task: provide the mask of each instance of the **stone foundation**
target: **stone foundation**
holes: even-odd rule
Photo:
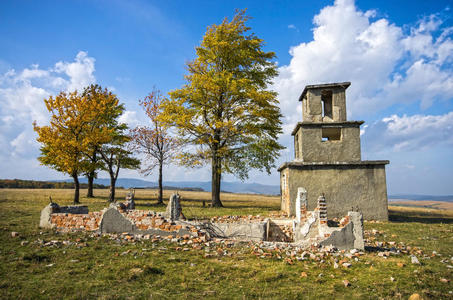
[[[205,241],[215,238],[252,241],[289,242],[302,247],[309,247],[315,244],[325,246],[330,246],[340,249],[364,249],[363,232],[363,220],[360,212],[351,212],[338,223],[327,219],[327,211],[325,199],[322,195],[319,199],[317,208],[313,211],[302,211],[298,219],[285,217],[277,218],[265,218],[258,216],[239,216],[217,217],[203,221],[195,221],[171,220],[167,214],[150,211],[122,209],[120,205],[114,204],[98,212],[87,212],[88,208],[60,207],[55,203],[51,203],[42,210],[41,215],[40,227],[47,228],[52,228],[62,232],[79,231],[96,231],[102,233],[124,233],[150,235],[165,237],[189,237]]]

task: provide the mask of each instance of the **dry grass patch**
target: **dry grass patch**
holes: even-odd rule
[[[450,282],[441,281],[453,278],[450,259],[453,255],[453,217],[448,214],[419,209],[391,208],[390,212],[391,222],[365,222],[365,230],[377,229],[379,233],[374,237],[376,241],[400,243],[423,251],[423,255],[418,255],[421,265],[411,264],[409,255],[392,256],[386,259],[378,256],[376,252],[368,252],[357,260],[351,259],[352,267],[335,269],[332,256],[321,261],[307,259],[289,264],[283,259],[258,257],[252,254],[251,247],[237,246],[228,249],[229,256],[204,257],[206,249],[183,251],[176,251],[177,244],[147,241],[124,242],[105,237],[97,238],[84,233],[72,234],[62,234],[38,229],[40,210],[47,204],[49,194],[60,205],[72,204],[72,190],[0,190],[0,299],[64,298],[71,299],[103,298],[108,299],[145,299],[149,298],[170,299],[188,298],[193,299],[330,299],[334,298],[355,299],[381,298],[386,299],[407,299],[412,293],[418,293],[425,299],[447,299],[452,297],[453,289]],[[221,194],[225,208],[202,208],[203,200],[209,200],[209,193],[181,191],[184,214],[192,218],[204,218],[215,215],[228,215],[267,214],[271,211],[279,209],[279,197],[253,195]],[[137,208],[142,209],[163,210],[166,206],[156,206],[157,194],[151,190],[137,190]],[[105,207],[108,194],[108,190],[95,190],[97,198],[91,199],[82,197],[80,202],[89,206],[90,212]],[[46,246],[42,243],[54,240],[71,241],[72,245]],[[124,199],[127,190],[118,190],[118,199]],[[12,230],[20,233],[18,237],[11,237]],[[165,191],[165,198],[170,197],[171,191]],[[210,250],[215,252],[217,246]]]

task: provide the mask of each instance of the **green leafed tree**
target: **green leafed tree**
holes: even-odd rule
[[[196,58],[187,64],[188,72],[184,86],[169,93],[171,99],[162,103],[163,112],[160,117],[165,123],[176,128],[182,143],[192,144],[179,157],[182,164],[189,166],[200,166],[209,161],[212,171],[212,206],[222,206],[220,198],[221,173],[231,173],[242,179],[246,179],[251,169],[266,170],[269,174],[282,147],[278,142],[278,136],[281,132],[281,116],[276,93],[268,89],[268,85],[272,83],[272,78],[277,75],[274,52],[263,51],[264,41],[251,33],[245,22],[249,19],[244,10],[238,11],[230,22],[225,18],[221,24],[208,27],[200,46],[196,47]]]

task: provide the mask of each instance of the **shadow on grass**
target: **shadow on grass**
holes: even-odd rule
[[[431,213],[415,212],[402,212],[389,210],[389,221],[394,222],[416,222],[430,224],[437,224],[441,223],[446,224],[453,224],[453,218],[445,216],[438,214]]]
[[[164,203],[156,203],[158,202],[150,203],[139,203],[135,202],[135,206],[136,208],[141,207],[157,207],[161,208],[159,207],[165,208],[166,206],[166,204]]]
[[[182,198],[181,201],[182,203],[187,202],[189,202],[202,203],[204,200],[206,204],[212,203],[210,199],[202,199],[186,198]],[[239,203],[249,203],[252,201],[245,199],[246,200],[238,199],[226,199],[228,200],[222,199],[222,203],[238,202]],[[135,199],[136,203],[138,201],[157,201],[156,198],[140,198],[136,197]],[[168,199],[164,199],[164,201],[168,201]]]
[[[279,210],[279,207],[260,206],[252,205],[231,205],[227,204],[222,207],[214,207],[214,208],[207,206],[208,207],[203,207],[195,205],[183,205],[183,209],[185,207],[192,208],[196,208],[212,210],[237,209],[256,209],[268,211],[272,211]]]

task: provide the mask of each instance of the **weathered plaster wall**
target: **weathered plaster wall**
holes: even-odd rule
[[[305,97],[303,100],[303,122],[337,122],[346,121],[346,110],[345,89],[340,87],[330,87],[328,88],[312,89],[307,92]],[[333,118],[322,116],[322,108],[321,95],[323,91],[332,91],[332,110]]]
[[[338,125],[338,128],[341,128],[341,140],[323,141],[322,138],[322,127],[329,127],[324,124],[313,124],[307,125],[300,123],[295,133],[295,143],[297,139],[298,145],[295,147],[296,159],[308,162],[313,162],[356,161],[361,161],[360,134],[360,122],[352,123],[353,124]]]
[[[288,183],[290,194],[290,206],[285,211],[291,215],[295,216],[295,203],[298,186],[307,189],[308,210],[314,210],[317,204],[317,198],[324,192],[327,204],[327,212],[329,218],[345,216],[349,210],[358,208],[363,214],[364,219],[369,220],[388,220],[388,210],[385,169],[386,161],[380,163],[376,162],[367,163],[367,161],[347,164],[307,164],[294,162],[283,165],[279,170],[288,172]]]

